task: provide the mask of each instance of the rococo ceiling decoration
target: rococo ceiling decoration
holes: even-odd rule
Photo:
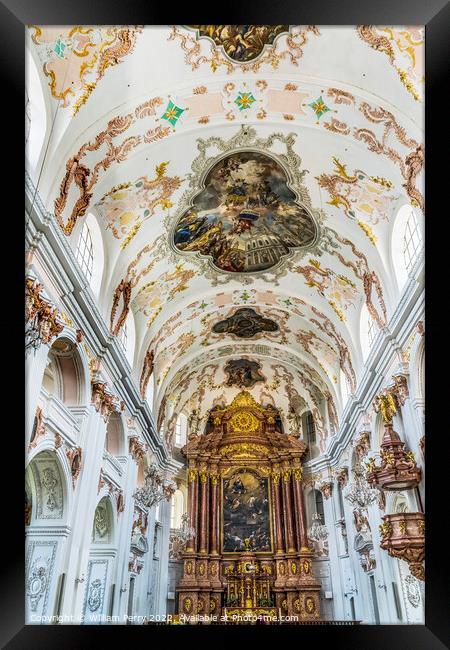
[[[224,333],[234,335],[240,338],[252,338],[257,334],[263,332],[275,332],[279,330],[279,326],[275,321],[263,317],[251,308],[245,307],[237,310],[229,317],[214,324],[211,330],[215,333]]]
[[[49,84],[52,96],[56,100],[62,100],[61,107],[66,108],[73,104],[73,114],[77,113],[86,102],[99,81],[103,78],[108,68],[118,64],[133,51],[138,34],[142,32],[143,27],[121,26],[94,27],[84,26],[62,27],[30,25],[33,31],[32,38],[37,47],[38,54],[42,62],[45,75],[50,79]]]
[[[292,65],[298,65],[298,60],[303,56],[303,47],[307,44],[309,33],[320,36],[317,26],[263,25],[187,25],[184,29],[173,25],[169,40],[180,39],[182,50],[186,53],[185,58],[186,63],[191,66],[192,70],[196,70],[203,63],[208,63],[214,73],[220,66],[225,66],[228,73],[233,73],[236,69],[257,72],[263,64],[268,64],[274,69],[278,68],[281,61],[287,59]],[[205,54],[201,46],[201,40],[208,40],[210,44],[210,52]],[[286,35],[286,40],[279,38]],[[191,33],[195,29],[195,36]]]
[[[267,45],[272,45],[277,37],[284,33],[289,33],[289,25],[187,25],[186,27],[195,30],[197,39],[202,38],[208,38],[218,47],[222,47],[225,55],[233,61],[238,63],[242,63],[255,60],[260,56]]]
[[[387,55],[391,64],[396,70],[403,85],[416,101],[422,101],[424,94],[424,58],[423,54],[425,43],[423,27],[415,26],[405,28],[395,27],[363,25],[356,28],[361,39],[374,49]]]
[[[319,236],[318,222],[323,218],[321,212],[312,208],[307,190],[302,183],[306,171],[300,171],[301,158],[293,151],[295,134],[273,134],[265,139],[257,138],[255,129],[243,126],[230,140],[225,141],[217,137],[197,141],[200,154],[193,162],[189,188],[180,199],[178,216],[175,220],[166,216],[166,223],[173,230],[170,238],[173,249],[198,265],[206,276],[215,284],[227,282],[232,276],[243,282],[253,281],[248,276],[255,274],[271,282],[286,272],[284,261],[299,250],[314,252]],[[286,147],[286,154],[275,154],[270,150],[280,142]],[[206,158],[209,148],[217,148],[222,155]],[[272,273],[266,278],[264,272],[270,269]]]

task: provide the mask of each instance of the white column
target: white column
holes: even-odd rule
[[[391,569],[391,559],[386,552],[380,548],[380,541],[379,526],[382,522],[381,518],[381,514],[377,504],[373,504],[368,508],[369,522],[370,524],[376,562],[376,567],[374,572],[377,597],[380,619],[380,624],[395,624],[400,623],[397,617],[395,601],[391,583],[393,580]]]
[[[346,580],[346,592],[350,582],[357,591],[353,593],[356,619],[368,623],[372,623],[372,616],[368,599],[369,597],[367,580],[361,581],[363,571],[360,564],[359,555],[354,549],[354,545],[355,531],[353,523],[353,508],[345,497],[346,492],[349,490],[349,482],[345,487],[343,492],[344,512],[347,533],[349,557],[349,562],[345,564],[347,573]]]
[[[327,499],[324,498],[323,502],[325,522],[328,530],[328,537],[330,568],[330,572],[333,596],[334,620],[344,620],[345,618],[343,587],[339,557],[339,549],[337,535],[341,535],[340,531],[335,524],[337,517],[335,502],[335,494],[338,487],[334,484],[331,496]]]
[[[169,548],[170,518],[170,502],[164,499],[161,503],[161,513],[162,531],[160,559],[160,567],[159,590],[158,597],[156,601],[156,613],[162,615],[166,615],[167,601],[168,578]]]
[[[34,420],[36,410],[42,385],[44,373],[46,368],[48,355],[50,348],[48,344],[42,344],[35,350],[31,350],[26,354],[25,367],[25,449],[27,449],[31,436]]]
[[[118,555],[117,565],[115,580],[116,585],[114,598],[113,611],[113,616],[119,616],[121,624],[127,612],[128,599],[129,593],[129,575],[128,567],[130,552],[131,535],[134,510],[134,500],[132,495],[136,488],[137,476],[137,464],[131,456],[128,456],[127,462],[126,475],[124,486],[124,511],[119,514],[119,532]],[[121,592],[121,588],[126,588],[126,592]]]
[[[66,562],[66,586],[60,614],[72,615],[81,621],[84,594],[87,584],[87,571],[92,532],[94,514],[98,499],[98,485],[103,456],[106,432],[106,424],[102,417],[91,404],[88,417],[85,422],[80,435],[80,444],[83,450],[82,469],[76,484],[76,490],[70,525],[72,529],[72,537],[67,549]],[[78,583],[74,581],[84,574],[84,583]]]
[[[146,584],[146,614],[155,614],[155,601],[157,592],[159,575],[154,581],[154,566],[156,562],[159,564],[159,560],[154,560],[155,549],[154,545],[156,518],[156,508],[154,505],[149,512],[148,540],[149,548],[147,559]]]

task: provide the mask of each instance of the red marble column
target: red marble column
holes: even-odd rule
[[[272,497],[274,516],[275,547],[275,551],[278,555],[284,553],[282,529],[281,512],[280,480],[280,472],[272,472]]]
[[[294,495],[298,525],[300,548],[300,550],[304,549],[308,550],[308,542],[306,516],[304,502],[304,498],[302,486],[301,473],[302,472],[301,468],[293,468],[293,485]]]
[[[209,490],[208,477],[208,473],[205,469],[199,472],[200,480],[200,502],[199,525],[199,543],[198,552],[201,554],[207,554],[208,528],[208,494]]]
[[[291,495],[290,485],[291,485],[291,469],[285,469],[282,471],[283,483],[283,498],[284,520],[285,525],[286,547],[286,552],[296,552],[293,524],[293,517]]]
[[[190,468],[188,471],[188,504],[189,522],[196,532],[195,537],[188,540],[186,546],[186,552],[190,552],[194,553],[196,550],[198,536],[197,515],[198,509],[197,505],[198,495],[198,471],[194,468]]]
[[[210,522],[210,551],[211,555],[218,555],[219,528],[218,507],[219,475],[214,472],[211,476],[211,499]]]

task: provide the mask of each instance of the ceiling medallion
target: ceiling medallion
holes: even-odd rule
[[[203,39],[207,39],[213,42],[214,46],[221,48],[225,56],[235,63],[241,64],[257,60],[262,54],[265,48],[272,46],[277,38],[283,34],[288,34],[290,30],[288,25],[186,25],[187,28],[196,31],[196,40]]]
[[[238,309],[229,317],[214,324],[212,328],[213,332],[219,334],[229,334],[234,335],[240,338],[251,338],[262,332],[275,332],[279,330],[278,324],[274,321],[264,317],[259,314],[252,308],[245,307]]]
[[[285,134],[275,133],[265,139],[257,138],[255,128],[243,126],[228,142],[216,137],[196,140],[199,154],[192,164],[189,188],[181,198],[176,216],[166,219],[165,224],[170,231],[169,240],[171,249],[178,254],[173,260],[179,262],[179,256],[187,257],[198,266],[213,285],[223,284],[233,279],[248,283],[258,277],[272,283],[286,273],[286,262],[296,254],[318,254],[319,224],[324,218],[322,211],[313,209],[303,180],[306,170],[300,171],[301,158],[293,151],[296,133]],[[285,148],[285,154],[273,153],[272,149],[281,143]],[[206,157],[210,149],[218,149],[219,155]]]

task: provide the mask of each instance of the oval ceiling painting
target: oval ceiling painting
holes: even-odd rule
[[[205,178],[203,189],[195,198],[192,206],[185,211],[177,224],[174,234],[174,245],[181,252],[198,252],[213,259],[214,265],[222,271],[252,273],[272,268],[292,249],[309,245],[314,242],[316,231],[315,222],[307,210],[297,202],[294,192],[288,187],[286,173],[278,162],[268,155],[252,151],[242,151],[228,155],[215,164]]]

